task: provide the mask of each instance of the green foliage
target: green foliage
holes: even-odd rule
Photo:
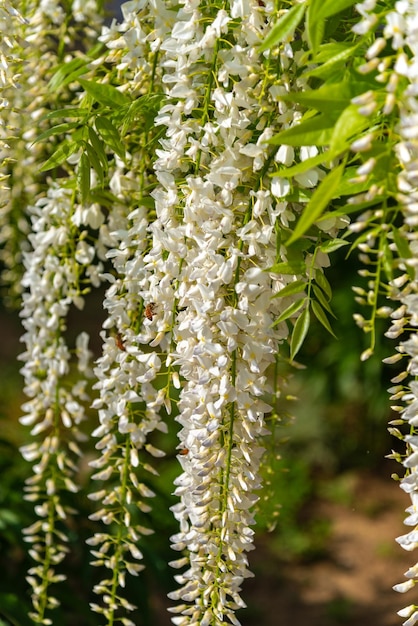
[[[330,202],[332,198],[334,198],[339,186],[342,176],[344,165],[340,165],[328,173],[315,190],[311,198],[305,207],[304,211],[286,245],[291,245],[300,237],[316,222]]]
[[[271,48],[279,44],[283,41],[295,30],[302,20],[305,12],[306,6],[305,4],[296,4],[287,11],[282,16],[272,28],[270,32],[258,50],[262,52]]]

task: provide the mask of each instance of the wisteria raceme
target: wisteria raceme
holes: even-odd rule
[[[5,180],[0,207],[0,259],[2,263],[2,280],[8,287],[6,300],[9,305],[17,306],[21,291],[21,263],[22,251],[27,249],[27,236],[30,231],[29,218],[25,210],[26,206],[34,203],[45,186],[44,176],[39,173],[39,165],[49,156],[48,151],[54,148],[54,144],[36,141],[42,130],[48,129],[48,122],[45,117],[60,96],[49,89],[48,83],[58,64],[64,61],[70,62],[74,39],[78,40],[80,46],[89,47],[88,37],[92,37],[101,20],[96,0],[84,3],[82,11],[78,2],[72,3],[72,12],[77,25],[69,25],[65,12],[60,2],[53,0],[46,2],[31,0],[21,6],[22,16],[17,20],[18,28],[11,28],[10,21],[17,11],[9,8],[10,16],[1,26],[1,33],[9,33],[1,42],[7,41],[10,53],[16,57],[12,66],[18,75],[16,85],[2,86],[3,108],[1,115],[3,122],[0,129],[0,173]],[[31,49],[31,55],[25,55],[25,49]]]
[[[21,25],[26,23],[25,17],[7,0],[3,0],[0,4],[0,22],[1,26],[0,45],[0,58],[1,62],[0,79],[0,88],[1,92],[11,85],[15,87],[18,76],[16,69],[16,62],[21,59],[16,53],[16,44],[20,34],[20,29]]]
[[[156,203],[156,220],[152,223],[153,246],[147,256],[157,285],[171,285],[175,292],[151,294],[160,312],[171,311],[174,304],[177,311],[171,332],[173,339],[168,364],[178,369],[181,385],[179,408],[179,460],[184,471],[175,481],[179,503],[172,508],[181,530],[173,538],[173,549],[189,554],[171,563],[176,568],[189,567],[175,577],[181,588],[169,595],[181,603],[173,609],[173,624],[198,624],[239,623],[234,611],[245,605],[240,597],[241,583],[250,574],[246,553],[253,548],[253,511],[260,485],[259,466],[263,451],[261,438],[266,434],[265,415],[272,409],[260,397],[269,390],[268,371],[288,330],[285,324],[273,328],[274,321],[288,304],[272,296],[296,276],[278,276],[269,270],[277,260],[285,259],[285,250],[277,246],[277,231],[294,218],[296,207],[284,200],[291,186],[265,176],[275,162],[276,151],[266,143],[274,131],[275,97],[263,92],[263,59],[254,47],[268,30],[269,14],[258,2],[219,7],[214,15],[194,4],[181,6],[171,33],[161,46],[168,100],[155,120],[167,128],[154,166],[160,185],[153,193]],[[289,43],[279,59],[285,71],[292,62],[293,50]],[[294,123],[293,114],[283,106],[277,128]],[[284,78],[281,86],[270,87],[273,94],[290,87]],[[313,186],[318,178],[312,183],[308,176],[301,177],[302,185]],[[318,255],[312,265],[327,260]],[[283,149],[277,159],[288,158]]]
[[[23,284],[29,290],[24,293],[22,312],[26,350],[21,357],[24,362],[22,371],[25,381],[25,392],[29,399],[22,407],[26,414],[20,421],[30,427],[34,441],[22,447],[22,456],[33,464],[34,475],[27,480],[26,499],[35,502],[35,511],[40,519],[25,531],[26,540],[32,544],[30,552],[37,564],[30,569],[28,578],[33,590],[33,621],[43,624],[53,623],[44,614],[57,605],[57,600],[49,595],[49,586],[63,579],[57,568],[67,552],[65,524],[73,509],[65,502],[64,494],[77,492],[78,488],[74,481],[78,459],[82,454],[79,443],[85,440],[79,426],[84,419],[86,402],[89,398],[86,391],[87,380],[92,375],[89,365],[88,336],[84,332],[78,337],[75,349],[80,377],[76,383],[70,383],[71,354],[64,339],[66,319],[70,306],[83,307],[80,280],[85,272],[94,283],[92,266],[96,251],[81,238],[77,244],[78,231],[72,224],[73,201],[71,191],[52,187],[47,196],[31,208],[33,234],[29,237],[34,251],[25,253],[25,272]]]
[[[386,232],[382,231],[383,236],[387,241],[389,231],[392,242],[389,249],[399,256],[397,276],[391,280],[387,295],[395,302],[391,310],[391,325],[386,334],[392,339],[402,338],[394,355],[384,360],[388,363],[406,363],[403,369],[392,381],[391,400],[399,402],[392,409],[399,413],[399,419],[392,420],[390,432],[406,442],[406,455],[392,453],[392,457],[400,461],[405,469],[405,474],[400,483],[401,488],[411,496],[411,506],[407,508],[408,515],[404,523],[414,528],[396,540],[406,550],[413,550],[418,544],[417,496],[418,492],[417,469],[418,465],[416,432],[418,399],[415,379],[417,372],[418,336],[414,329],[418,325],[417,308],[416,256],[417,246],[416,236],[417,214],[418,110],[416,101],[417,87],[417,64],[418,42],[416,23],[418,4],[415,0],[396,2],[388,12],[374,13],[377,2],[365,2],[360,6],[363,19],[359,26],[363,32],[380,22],[380,35],[366,52],[367,62],[362,68],[365,74],[377,69],[379,73],[376,78],[383,86],[383,98],[373,94],[365,105],[376,111],[380,105],[382,113],[390,119],[394,129],[392,150],[396,161],[396,185],[393,195],[402,214],[403,226],[397,230],[384,224],[389,224],[389,217],[382,212],[380,218]],[[418,605],[411,604],[397,613],[407,620],[403,622],[404,626],[412,626],[418,622]],[[397,591],[405,592],[417,583],[417,565],[405,572],[407,581],[394,586]],[[370,135],[364,145],[357,148],[368,151],[377,140],[377,132],[374,137]],[[370,213],[360,217],[361,229],[374,218]],[[374,236],[368,238],[367,253],[373,246]],[[404,435],[401,425],[409,424],[409,434]],[[383,257],[382,248],[376,265],[381,264]],[[375,285],[379,288],[379,281],[375,275]],[[371,172],[376,164],[375,160],[370,167]],[[364,320],[360,320],[360,325],[364,326]],[[368,269],[365,275],[372,275]]]
[[[156,432],[168,432],[163,417],[171,412],[170,395],[170,381],[165,387],[158,383],[165,375],[162,353],[167,350],[168,343],[164,338],[167,322],[158,302],[166,293],[167,280],[157,284],[153,266],[147,260],[150,242],[150,198],[147,189],[156,185],[151,166],[153,132],[141,129],[136,117],[128,112],[124,123],[127,139],[127,152],[115,161],[109,174],[109,188],[117,199],[101,227],[101,237],[110,269],[104,276],[110,282],[103,304],[107,314],[102,333],[103,351],[95,366],[97,397],[92,406],[98,411],[100,424],[92,434],[100,439],[95,446],[100,456],[90,463],[97,470],[92,476],[101,486],[89,496],[99,507],[91,516],[91,520],[104,522],[105,527],[88,540],[95,558],[93,565],[104,566],[110,574],[95,585],[94,591],[105,600],[103,604],[92,603],[93,610],[104,615],[108,623],[118,620],[125,624],[132,624],[124,614],[137,608],[124,598],[125,576],[135,576],[143,569],[141,545],[143,537],[154,532],[147,525],[146,515],[150,512],[149,499],[155,495],[150,487],[148,478],[158,473],[153,461],[165,455],[153,442]],[[132,106],[141,117],[162,99],[160,73],[155,64],[160,40],[169,23],[166,7],[161,3],[129,2],[122,5],[123,22],[104,27],[100,38],[106,45],[106,52],[93,64],[99,68],[103,62],[115,68],[114,87],[130,96]],[[167,315],[171,319],[171,309]]]
[[[22,456],[33,465],[34,475],[26,481],[26,499],[34,502],[38,520],[24,531],[26,541],[31,544],[29,554],[35,561],[27,579],[32,588],[32,619],[35,623],[50,624],[49,612],[60,604],[50,593],[50,586],[65,579],[58,567],[69,550],[67,544],[68,527],[74,511],[70,504],[71,494],[79,491],[75,479],[82,454],[80,443],[86,439],[80,430],[89,398],[87,387],[92,374],[89,364],[88,335],[82,332],[71,349],[67,345],[65,336],[67,316],[71,307],[83,308],[85,293],[101,284],[98,276],[100,269],[95,247],[90,244],[88,232],[77,219],[77,207],[74,190],[64,182],[51,183],[44,196],[41,192],[37,162],[42,159],[42,150],[28,148],[34,141],[39,130],[34,122],[46,111],[46,84],[57,64],[58,50],[52,50],[50,30],[60,30],[62,55],[73,34],[66,31],[66,16],[60,4],[32,2],[25,6],[26,11],[17,46],[38,44],[40,56],[32,55],[20,67],[23,73],[21,84],[10,96],[13,106],[7,121],[6,132],[17,131],[17,137],[13,138],[14,153],[9,150],[2,154],[9,156],[3,163],[7,168],[10,185],[1,217],[10,220],[3,232],[7,243],[17,244],[10,231],[15,227],[24,231],[25,222],[31,220],[32,234],[28,237],[30,249],[18,251],[18,257],[6,248],[5,267],[17,264],[23,252],[24,276],[20,284],[25,290],[21,314],[25,331],[22,340],[27,348],[22,356],[25,392],[29,399],[22,407],[25,414],[20,422],[31,427],[32,442],[22,448]],[[93,3],[89,3],[88,14],[78,11],[78,18],[94,20]]]
[[[416,234],[418,198],[417,188],[418,142],[418,112],[416,97],[418,87],[417,72],[418,37],[415,24],[418,3],[411,0],[409,2],[397,3],[395,9],[386,16],[387,25],[384,32],[387,37],[391,37],[392,45],[396,52],[396,58],[388,89],[399,109],[399,141],[396,147],[396,152],[402,168],[398,176],[398,200],[402,209],[404,221],[403,235],[408,242],[408,255],[401,258],[403,273],[393,282],[393,297],[399,302],[399,306],[392,316],[392,325],[388,333],[389,337],[402,337],[397,349],[399,354],[407,364],[404,371],[395,378],[392,399],[401,400],[402,405],[394,409],[400,412],[400,420],[395,420],[395,426],[406,422],[409,426],[409,434],[403,436],[399,433],[394,433],[403,438],[406,444],[406,454],[401,461],[405,469],[405,474],[400,483],[401,488],[411,496],[411,506],[407,508],[408,515],[404,523],[413,529],[396,540],[407,551],[416,549],[418,536],[417,499],[418,490],[417,429],[417,415],[418,399],[415,379],[417,374],[418,334],[414,329],[418,326],[417,308],[418,286],[416,279],[416,255],[417,247]],[[415,586],[418,579],[416,564],[405,573],[406,581],[395,586],[396,591],[405,592]],[[404,626],[412,626],[418,622],[418,605],[412,604],[399,611],[399,615],[407,619],[403,622]],[[404,339],[408,328],[408,337]]]

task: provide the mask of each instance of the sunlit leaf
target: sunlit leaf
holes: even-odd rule
[[[296,4],[288,11],[276,22],[260,47],[258,51],[262,52],[269,49],[285,40],[295,29],[301,21],[304,15],[306,6],[303,4]]]
[[[313,312],[318,320],[331,335],[335,338],[337,338],[333,331],[328,319],[320,304],[316,301],[311,301],[311,305]]]
[[[84,118],[92,113],[87,109],[78,107],[67,107],[69,108],[64,108],[51,111],[42,117],[41,120],[47,119],[64,118]]]
[[[392,226],[392,233],[394,241],[401,259],[408,259],[413,257],[412,252],[410,248],[409,243],[405,236],[396,228]]]
[[[104,172],[107,173],[108,169],[108,163],[107,156],[105,150],[105,146],[103,142],[92,127],[88,127],[88,135],[92,148],[95,152],[102,165]]]
[[[306,287],[306,282],[301,280],[297,280],[288,284],[273,296],[274,298],[285,297],[299,293],[304,291]]]
[[[99,185],[104,185],[104,173],[102,164],[96,152],[90,144],[86,142],[85,146],[84,146],[91,166],[95,171],[97,175],[98,179]]]
[[[326,83],[317,89],[287,93],[280,98],[285,101],[296,102],[305,106],[310,107],[322,112],[333,112],[339,109],[345,109],[350,103],[352,98],[359,94],[363,93],[369,89],[369,84],[363,81],[350,80],[346,80],[338,83],[332,82]]]
[[[304,120],[298,124],[277,134],[270,139],[269,143],[275,145],[284,145],[301,146],[314,145],[319,146],[328,145],[332,137],[336,118],[331,115],[320,114],[314,117]]]
[[[75,127],[79,126],[79,122],[71,122],[59,124],[43,132],[35,139],[33,143],[37,143],[52,136],[57,135],[64,134]]]
[[[355,135],[364,129],[370,126],[370,120],[367,116],[360,114],[356,105],[350,104],[341,114],[335,124],[330,143],[330,152],[335,155],[347,149],[348,145],[347,140],[354,138]]]
[[[290,261],[288,262],[281,262],[277,263],[270,267],[268,271],[273,272],[279,274],[290,275],[294,275],[303,273],[306,269],[306,264],[302,261]]]
[[[331,299],[332,295],[332,290],[328,280],[327,279],[322,271],[318,269],[315,273],[315,280],[316,282],[321,288],[327,296],[329,300]]]
[[[313,292],[318,301],[324,309],[334,317],[336,317],[335,316],[330,306],[329,301],[322,290],[317,286],[316,285],[312,285]]]
[[[361,193],[370,189],[370,181],[368,180],[361,182],[355,182],[353,181],[357,176],[358,165],[355,166],[347,167],[344,172],[339,186],[337,191],[339,197],[347,195],[351,197],[355,196],[356,194]]]
[[[325,253],[330,253],[342,247],[343,246],[350,245],[348,244],[350,243],[343,239],[335,238],[336,239],[329,240],[320,245],[320,250]]]
[[[329,152],[322,152],[312,157],[310,157],[298,163],[293,166],[276,171],[270,174],[271,176],[284,177],[289,178],[299,174],[303,173],[308,170],[315,166],[330,160]]]
[[[81,203],[84,204],[86,203],[89,194],[90,188],[90,163],[88,158],[86,154],[82,153],[80,160],[78,164],[77,177],[77,183],[80,196]]]
[[[310,7],[311,19],[314,21],[319,21],[336,14],[354,5],[358,0],[311,0]]]
[[[73,140],[64,140],[57,149],[45,163],[40,167],[40,172],[44,172],[59,166],[63,164],[67,159],[79,149],[80,143]]]
[[[51,90],[54,91],[69,84],[88,71],[88,61],[90,60],[77,57],[60,65],[52,77],[48,85]]]
[[[91,190],[89,196],[89,200],[93,203],[97,203],[104,206],[111,207],[121,203],[120,199],[116,196],[110,192],[109,192],[104,189],[96,188]]]
[[[114,109],[118,109],[122,106],[127,105],[131,102],[128,96],[127,96],[111,85],[99,83],[82,79],[77,82],[79,82],[83,89],[99,103]]]
[[[352,47],[349,43],[332,41],[322,44],[315,55],[311,57],[310,62],[317,64],[322,64],[331,59],[333,59],[338,55],[348,50],[352,50]]]
[[[347,59],[351,58],[355,55],[357,51],[358,45],[347,48],[335,55],[327,61],[320,65],[312,69],[307,70],[303,74],[304,77],[318,77],[322,78],[329,77],[338,66],[344,63]]]
[[[111,121],[107,118],[102,116],[97,116],[95,122],[96,130],[100,135],[103,140],[117,155],[123,159],[125,156],[125,148],[122,142],[118,131]]]
[[[291,360],[293,360],[300,349],[306,337],[307,333],[309,329],[310,321],[310,314],[308,306],[304,310],[299,317],[296,322],[293,329],[291,340],[290,352]]]
[[[307,302],[307,298],[301,298],[290,305],[286,308],[274,322],[273,326],[275,326],[289,318],[294,316],[303,306]]]
[[[319,217],[334,196],[334,193],[340,182],[344,166],[342,163],[339,166],[329,172],[325,178],[321,182],[313,194],[311,199],[308,203],[295,227],[294,231],[287,243],[290,244],[304,234],[309,228]]]

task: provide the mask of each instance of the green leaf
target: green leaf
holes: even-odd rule
[[[342,53],[352,49],[352,47],[349,43],[343,42],[329,42],[322,44],[317,52],[314,56],[310,58],[309,62],[311,63],[320,64],[324,63]]]
[[[95,122],[96,129],[105,143],[121,158],[124,159],[125,155],[125,148],[120,138],[119,132],[110,120],[105,117],[101,116],[97,116]]]
[[[276,171],[270,174],[270,176],[275,177],[284,177],[289,178],[302,173],[310,169],[315,166],[324,162],[330,159],[328,150],[327,152],[322,152],[312,157],[310,157],[293,166]]]
[[[290,261],[288,262],[281,262],[277,263],[270,267],[268,271],[278,274],[288,275],[292,275],[301,274],[305,272],[306,266],[305,262],[301,261]]]
[[[333,331],[328,319],[320,304],[316,301],[312,301],[311,303],[312,309],[315,315],[318,320],[334,338],[337,338]]]
[[[338,188],[344,167],[344,164],[340,164],[339,166],[329,172],[325,178],[321,182],[313,194],[311,199],[308,203],[297,223],[294,231],[286,244],[289,245],[304,234],[309,228],[320,216],[330,201],[334,196],[334,191]]]
[[[381,207],[382,203],[382,196],[376,196],[372,200],[356,203],[351,204],[347,204],[337,209],[325,213],[317,220],[320,222],[333,218],[340,217],[346,217],[346,216],[354,213],[358,215],[362,210],[370,208],[377,205]],[[289,196],[285,197],[288,201]]]
[[[142,131],[147,132],[152,129],[153,129],[155,117],[162,105],[165,99],[164,94],[160,93],[154,94],[145,94],[132,101],[129,106],[123,113],[123,117],[121,121],[121,133],[123,137],[128,131],[132,131],[132,126],[134,126],[136,131]],[[140,120],[140,124],[133,122]]]
[[[306,6],[304,2],[303,4],[296,4],[288,11],[273,25],[271,30],[260,47],[258,52],[262,52],[269,49],[285,40],[288,35],[292,33],[299,24],[304,16]]]
[[[80,148],[80,143],[73,140],[67,140],[63,141],[57,149],[45,163],[41,167],[39,172],[44,172],[59,166],[62,164],[73,154]]]
[[[87,72],[89,59],[75,58],[70,61],[66,62],[59,66],[49,82],[49,90],[55,91],[62,87],[63,87],[77,79],[81,75]]]
[[[325,296],[323,291],[318,287],[318,286],[314,285],[312,286],[314,294],[321,305],[327,311],[334,317],[336,317],[335,316],[331,308],[328,300]]]
[[[122,204],[121,200],[116,196],[110,192],[99,188],[95,188],[90,191],[89,200],[93,203],[97,203],[104,206],[109,207],[113,207],[114,205],[118,205]]]
[[[49,119],[62,118],[82,118],[90,115],[90,111],[87,109],[75,107],[70,107],[68,108],[64,108],[55,110],[48,113],[41,118],[41,120]]]
[[[131,101],[130,98],[111,85],[98,83],[81,79],[78,81],[85,91],[90,95],[99,103],[105,106],[107,106],[113,109],[118,109],[122,106],[129,105]]]
[[[371,86],[364,81],[346,80],[338,83],[328,82],[317,89],[289,93],[281,96],[281,100],[295,102],[322,112],[333,112],[339,109],[343,111],[351,102],[352,98],[367,91]]]
[[[357,177],[357,171],[359,166],[357,165],[355,166],[347,167],[345,170],[341,180],[340,186],[338,188],[338,197],[347,195],[353,197],[359,193],[361,193],[370,189],[370,180],[368,179],[365,181],[356,183],[352,180]]]
[[[398,250],[399,256],[404,259],[412,258],[412,253],[410,249],[409,242],[397,228],[392,227],[392,232],[394,241],[396,246]]]
[[[381,237],[380,246],[381,246],[382,262],[383,268],[386,274],[388,282],[392,281],[393,277],[393,254],[388,241],[385,233],[385,237]],[[409,269],[413,269],[413,276],[412,281],[415,277],[415,270],[412,268]]]
[[[319,249],[323,252],[328,254],[342,247],[343,246],[350,245],[348,244],[350,243],[345,240],[337,238],[324,242]]]
[[[315,280],[316,282],[328,297],[329,301],[332,297],[332,290],[330,285],[327,279],[323,273],[320,269],[317,269],[315,273]]]
[[[87,155],[83,152],[81,156],[78,164],[77,177],[77,181],[78,189],[80,194],[80,198],[81,204],[85,204],[88,198],[90,189],[90,163]]]
[[[400,257],[402,259],[407,259],[412,258],[413,255],[410,249],[409,243],[400,231],[396,227],[392,227],[393,238]],[[409,265],[405,263],[406,270],[411,280],[415,280],[415,269]]]
[[[90,164],[96,172],[98,179],[99,185],[103,187],[104,181],[104,169],[100,160],[96,152],[93,148],[89,143],[85,143],[85,149],[87,153]]]
[[[369,117],[360,114],[357,105],[351,104],[342,112],[335,124],[330,143],[330,150],[331,154],[336,155],[347,149],[349,144],[346,140],[354,138],[354,136],[367,127],[370,127],[370,121]]]
[[[274,322],[273,326],[276,326],[286,320],[293,316],[296,312],[300,310],[305,303],[307,302],[307,298],[301,298],[294,302],[286,308]]]
[[[315,5],[315,0],[313,0],[308,7],[306,23],[306,28],[308,39],[309,44],[311,49],[314,54],[317,50],[322,42],[324,34],[325,28],[325,24],[323,19],[319,19],[315,16],[313,8]]]
[[[294,326],[292,334],[291,341],[290,352],[291,360],[294,360],[295,356],[299,351],[306,337],[309,328],[310,322],[310,315],[309,308],[305,308],[297,320]]]
[[[79,122],[71,122],[59,124],[41,133],[34,141],[32,145],[50,137],[56,135],[63,134],[72,129],[79,126]]]
[[[325,29],[325,19],[340,12],[355,3],[358,0],[311,0],[311,1],[308,7],[307,18],[307,34],[311,49],[315,54],[322,41]]]
[[[306,282],[301,280],[297,280],[288,284],[275,294],[274,294],[273,298],[285,297],[299,293],[304,291],[306,287]]]
[[[346,9],[355,4],[359,0],[311,0],[310,6],[311,18],[314,21],[319,21],[336,14]]]
[[[358,44],[342,51],[334,56],[324,63],[315,68],[308,70],[303,73],[303,77],[315,77],[324,78],[329,77],[332,73],[338,66],[342,64],[348,59],[353,57],[357,52]]]
[[[103,141],[99,137],[93,128],[88,127],[88,134],[91,145],[93,150],[94,150],[102,165],[104,173],[107,173],[108,169],[108,162]]]
[[[292,127],[281,132],[273,137],[267,142],[273,145],[282,145],[303,146],[312,145],[321,146],[329,144],[333,135],[335,119],[332,115],[319,114],[312,118],[304,120]]]

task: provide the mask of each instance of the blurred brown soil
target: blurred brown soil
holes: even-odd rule
[[[251,555],[255,578],[246,583],[245,596],[248,607],[242,614],[242,626],[400,626],[404,620],[396,614],[399,609],[418,601],[413,590],[404,595],[392,590],[392,586],[404,580],[403,574],[416,560],[414,553],[406,552],[395,542],[395,537],[407,532],[403,522],[403,511],[409,504],[408,498],[394,481],[387,477],[357,475],[353,503],[346,505],[325,501],[316,504],[314,514],[330,521],[330,533],[325,557],[306,563],[282,563],[278,554],[272,553],[270,536],[260,537],[256,551]]]

